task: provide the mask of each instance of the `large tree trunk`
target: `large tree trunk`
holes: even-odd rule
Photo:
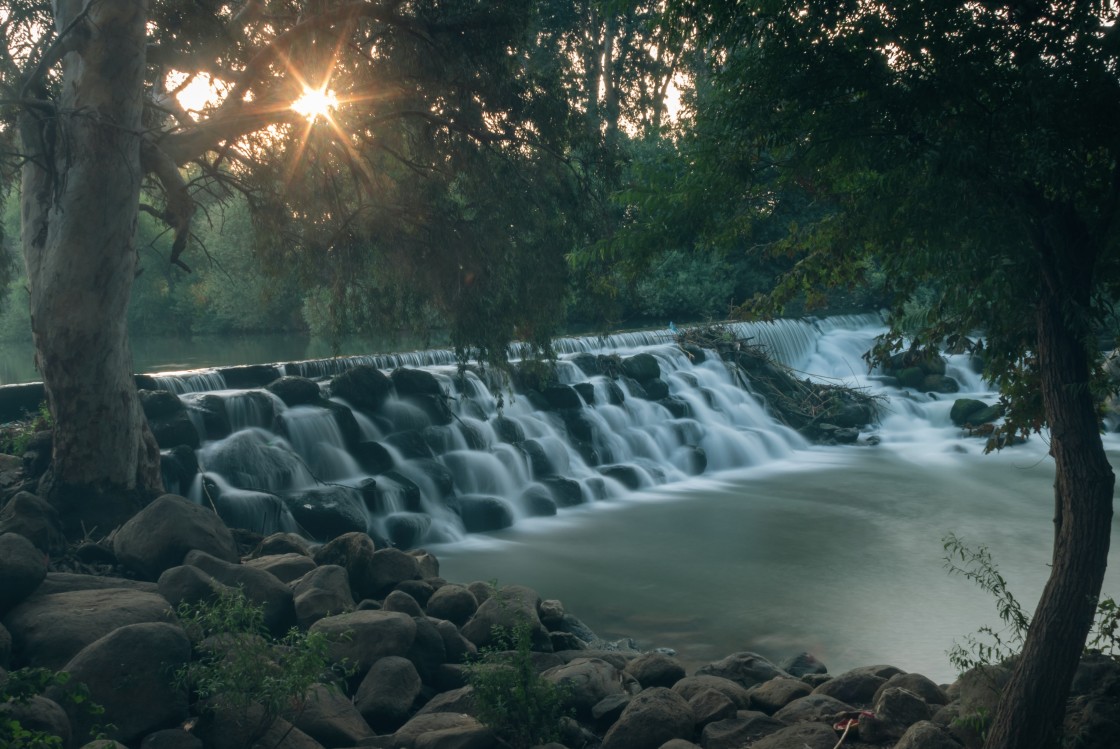
[[[1089,386],[1090,372],[1085,344],[1070,316],[1088,308],[1093,256],[1084,247],[1072,252],[1043,252],[1043,289],[1037,311],[1038,357],[1043,404],[1050,431],[1050,451],[1056,465],[1053,568],[1036,610],[1018,664],[1003,693],[986,745],[987,749],[1052,749],[1057,746],[1071,682],[1092,624],[1105,573],[1110,542],[1114,477],[1100,438],[1098,416]]]
[[[63,60],[63,87],[56,109],[30,108],[21,120],[21,135],[30,158],[24,167],[22,189],[22,238],[30,288],[31,319],[37,359],[54,423],[53,463],[39,490],[61,510],[70,532],[109,531],[160,488],[159,455],[138,401],[126,324],[127,307],[137,266],[135,238],[141,177],[140,157],[146,10],[144,0],[101,0],[84,7],[79,0],[56,0],[55,17],[58,30],[72,29],[60,42],[76,46]]]

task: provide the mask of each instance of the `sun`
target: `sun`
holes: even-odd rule
[[[305,88],[302,95],[291,104],[290,108],[313,123],[319,118],[328,119],[331,111],[337,108],[339,101],[334,91],[323,88],[319,89]]]

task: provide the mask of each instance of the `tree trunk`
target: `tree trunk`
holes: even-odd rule
[[[135,239],[141,178],[140,157],[146,10],[144,0],[102,0],[85,6],[74,0],[57,0],[55,14],[60,33],[78,19],[65,42],[76,45],[63,59],[63,85],[56,109],[31,108],[22,116],[21,135],[29,158],[22,174],[22,240],[30,287],[31,320],[37,359],[54,423],[53,461],[39,491],[58,507],[71,534],[96,529],[105,534],[160,489],[159,454],[137,397],[127,330],[127,307],[137,266]]]
[[[1043,404],[1050,431],[1050,451],[1055,463],[1055,536],[1051,573],[1034,615],[1018,664],[1002,695],[986,745],[987,749],[1052,749],[1057,746],[1070,686],[1092,623],[1105,572],[1110,542],[1114,477],[1100,438],[1098,417],[1089,385],[1089,358],[1076,325],[1070,323],[1071,310],[1087,310],[1093,255],[1083,252],[1043,253],[1043,290],[1037,311],[1038,358]],[[1090,262],[1078,264],[1079,257]]]

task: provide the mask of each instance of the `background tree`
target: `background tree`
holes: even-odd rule
[[[71,527],[111,527],[159,489],[159,455],[140,409],[133,382],[126,309],[137,271],[137,224],[140,211],[156,216],[174,231],[169,262],[186,268],[199,205],[237,193],[247,196],[265,263],[310,274],[339,295],[361,296],[367,272],[391,267],[461,321],[454,338],[463,351],[496,358],[518,331],[542,341],[563,297],[540,289],[562,278],[566,235],[545,208],[547,191],[570,197],[576,194],[564,147],[573,122],[567,102],[553,94],[555,60],[538,60],[536,4],[529,2],[401,2],[248,0],[225,2],[59,0],[52,5],[16,0],[0,19],[0,69],[6,185],[20,172],[22,239],[37,360],[55,423],[53,463],[39,490],[60,508]],[[333,89],[338,105],[304,117],[290,105],[310,90],[324,97]],[[196,83],[208,84],[208,99],[187,104],[176,95]],[[524,220],[514,226],[493,212],[505,204]],[[524,274],[529,263],[542,274]]]
[[[1098,333],[1116,297],[1120,198],[1120,110],[1118,5],[1105,0],[1034,3],[810,0],[796,5],[764,0],[749,4],[672,2],[672,21],[700,27],[711,65],[692,109],[693,129],[712,156],[692,165],[702,175],[683,187],[683,200],[708,202],[715,227],[749,241],[762,221],[780,214],[791,198],[807,204],[782,238],[765,246],[796,261],[760,310],[831,285],[860,282],[871,268],[879,268],[899,307],[923,283],[942,290],[941,297],[910,345],[941,344],[983,330],[988,377],[999,384],[1010,406],[1010,429],[1046,430],[1056,467],[1053,565],[1022,652],[989,731],[988,747],[1055,747],[1068,691],[1099,596],[1110,540],[1114,478],[1100,440],[1092,373],[1099,358]],[[904,343],[895,330],[879,354]],[[717,191],[705,187],[706,174],[714,175]]]

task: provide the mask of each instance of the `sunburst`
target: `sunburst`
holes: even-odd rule
[[[305,87],[302,95],[291,104],[291,109],[307,119],[312,125],[319,119],[329,120],[332,111],[338,107],[339,101],[334,91],[326,88],[311,88]]]

